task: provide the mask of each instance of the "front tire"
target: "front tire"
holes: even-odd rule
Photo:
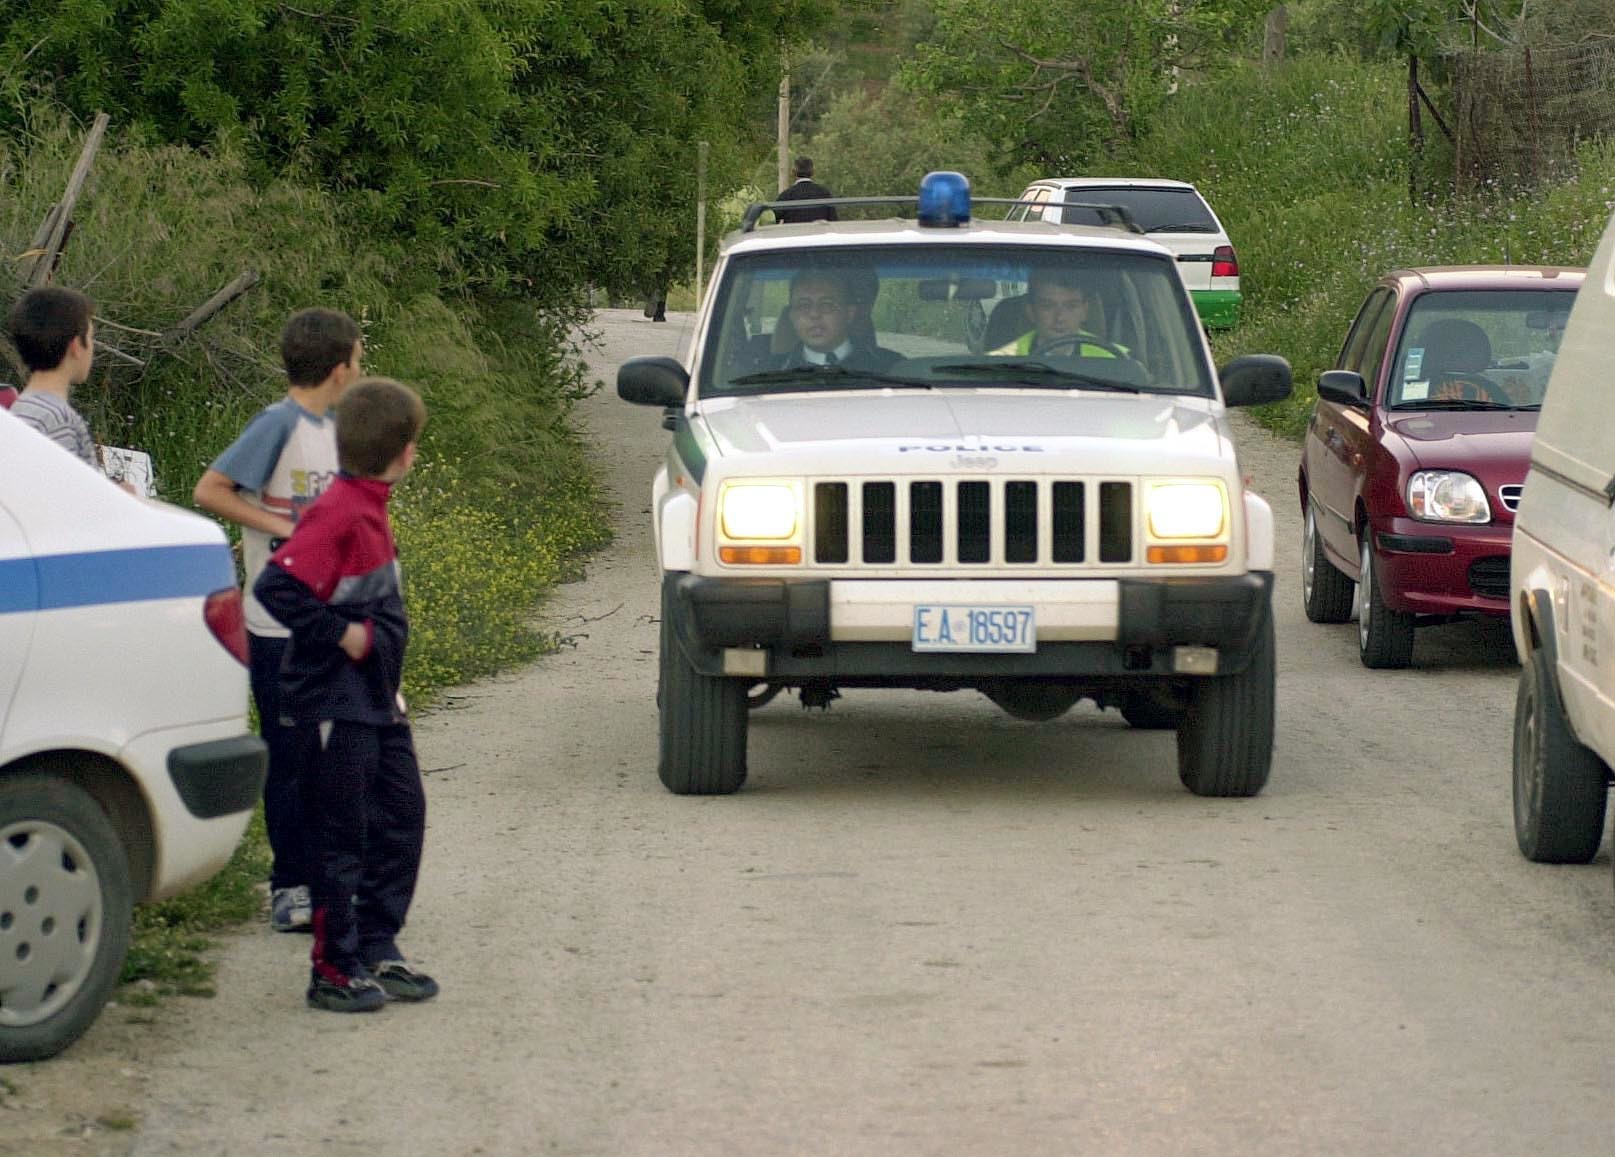
[[[706,676],[695,669],[679,645],[673,625],[674,608],[664,586],[659,666],[660,683],[659,776],[667,790],[680,795],[732,794],[745,784],[749,683],[740,679]]]
[[[1214,797],[1249,797],[1260,793],[1270,776],[1274,731],[1276,666],[1271,606],[1263,607],[1263,616],[1248,664],[1242,672],[1198,680],[1191,692],[1189,706],[1177,733],[1179,773],[1182,784],[1196,795]]]
[[[1373,669],[1401,669],[1409,665],[1413,648],[1415,623],[1412,615],[1390,609],[1384,602],[1374,562],[1371,528],[1364,526],[1360,547],[1360,575],[1358,583],[1358,600],[1360,659],[1364,666]]]
[[[1517,843],[1525,858],[1540,863],[1588,863],[1595,856],[1603,835],[1609,772],[1599,757],[1575,739],[1566,722],[1546,653],[1540,649],[1533,652],[1521,675],[1517,694],[1513,751],[1513,808]]]
[[[1317,524],[1314,503],[1309,499],[1304,516],[1302,555],[1302,590],[1305,613],[1310,622],[1331,624],[1349,622],[1353,608],[1353,583],[1328,560]]]
[[[133,893],[126,854],[109,820],[96,801],[76,785],[51,776],[27,774],[0,781],[0,960],[0,1063],[40,1060],[61,1052],[85,1032],[102,1010],[120,974],[129,942]]]

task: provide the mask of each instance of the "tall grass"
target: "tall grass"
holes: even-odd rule
[[[1239,251],[1246,312],[1241,327],[1214,340],[1220,357],[1255,351],[1281,353],[1293,363],[1297,386],[1293,398],[1258,415],[1275,429],[1298,436],[1314,403],[1316,375],[1332,363],[1358,306],[1380,274],[1405,266],[1502,262],[1585,266],[1615,203],[1615,149],[1592,144],[1581,154],[1576,177],[1521,197],[1486,188],[1459,198],[1441,186],[1439,174],[1446,159],[1439,139],[1431,143],[1424,165],[1420,198],[1409,198],[1405,73],[1398,64],[1367,64],[1345,56],[1300,57],[1268,72],[1244,66],[1210,82],[1184,89],[1132,154],[1115,160],[1139,172],[1194,181],[1208,195]]]

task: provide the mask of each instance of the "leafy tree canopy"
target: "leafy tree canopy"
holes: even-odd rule
[[[1036,162],[1049,169],[1075,168],[1098,151],[1136,139],[1148,117],[1171,90],[1179,69],[1203,70],[1217,67],[1220,47],[1232,36],[1258,27],[1272,0],[1138,0],[1120,5],[1110,0],[1069,0],[1054,12],[1045,0],[937,0],[932,38],[921,46],[907,76],[956,104],[964,120],[998,147],[1002,163]]]
[[[692,260],[696,141],[710,141],[709,180],[717,192],[736,182],[758,129],[745,116],[755,94],[772,86],[780,38],[805,35],[823,18],[824,0],[298,0],[9,0],[10,18],[0,37],[0,128],[25,116],[25,90],[43,80],[81,116],[102,108],[151,139],[206,147],[221,138],[240,145],[263,179],[289,174],[332,189],[358,225],[397,239],[403,259],[440,280],[474,289],[523,290],[543,300],[566,300],[584,283],[631,291]]]

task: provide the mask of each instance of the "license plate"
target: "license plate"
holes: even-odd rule
[[[1036,650],[1035,610],[1029,606],[929,604],[914,606],[912,650],[919,652],[1001,652],[1030,653]]]

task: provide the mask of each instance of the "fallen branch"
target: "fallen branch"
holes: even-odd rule
[[[144,369],[147,363],[143,360],[97,339],[93,343],[96,350],[103,352],[116,359],[135,366]]]
[[[249,270],[244,272],[218,291],[164,336],[164,344],[172,348],[188,340],[195,330],[219,312],[226,306],[259,283],[261,277],[255,271]]]

